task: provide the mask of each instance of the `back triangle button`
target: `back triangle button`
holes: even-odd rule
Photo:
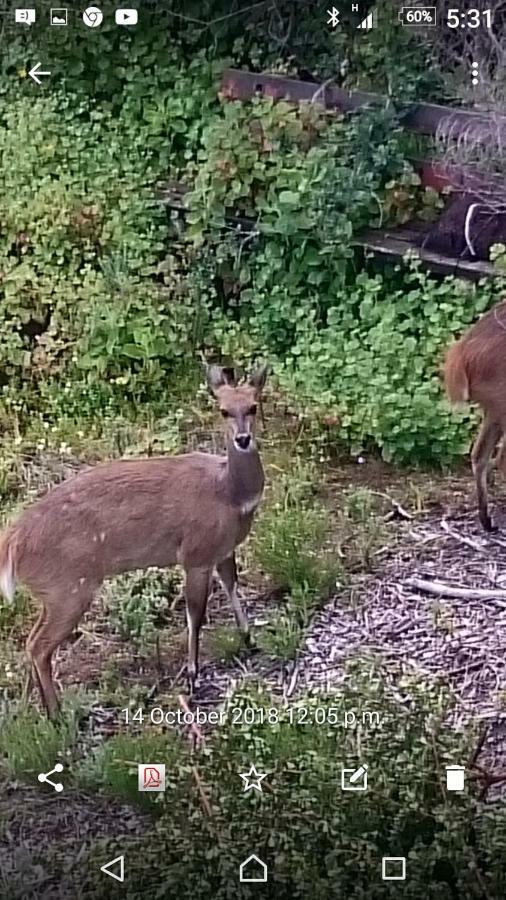
[[[124,856],[121,855],[101,866],[100,870],[112,878],[120,882],[124,882]],[[112,871],[113,867],[116,867],[116,871]]]

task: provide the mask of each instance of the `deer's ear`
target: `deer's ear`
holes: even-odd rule
[[[207,370],[207,380],[209,389],[214,396],[221,387],[226,385],[235,386],[235,370],[231,367],[222,367],[215,365],[210,365]]]
[[[259,367],[251,373],[248,379],[248,383],[254,388],[258,395],[260,395],[264,389],[267,377],[268,371],[268,365],[264,365]]]

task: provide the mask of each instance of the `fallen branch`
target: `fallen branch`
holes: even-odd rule
[[[197,769],[194,767],[192,767],[192,774],[197,786],[197,789],[205,812],[208,817],[212,817],[212,810],[207,797],[205,793],[202,781]]]
[[[388,501],[393,508],[391,512],[387,514],[387,518],[397,517],[408,520],[412,520],[415,517],[410,513],[396,500],[386,493],[376,490],[372,490],[369,492]]]
[[[432,581],[415,577],[409,577],[403,584],[425,593],[443,597],[476,600],[493,599],[506,601],[506,590],[496,589],[467,588],[449,585],[443,583],[439,581]]]
[[[473,770],[470,774],[476,778],[483,780],[483,785],[480,794],[480,801],[485,801],[488,791],[492,786],[506,783],[506,772],[505,770],[495,773],[489,772],[475,764]]]
[[[190,732],[193,736],[195,740],[195,746],[199,748],[204,741],[204,737],[200,729],[197,724],[193,720],[188,726]],[[183,711],[191,716],[192,712],[190,708],[184,695],[180,694],[178,697],[178,701]]]
[[[295,664],[291,677],[289,684],[285,693],[285,700],[291,697],[296,687],[299,675],[300,669],[300,663],[297,661]]]
[[[471,539],[466,536],[460,534],[452,529],[448,524],[444,518],[441,522],[441,528],[450,536],[460,543],[464,544],[479,552],[483,552],[484,548],[483,544],[479,544],[478,542]]]

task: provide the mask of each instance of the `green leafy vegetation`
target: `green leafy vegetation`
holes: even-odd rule
[[[173,569],[166,571],[151,570],[117,578],[110,581],[104,590],[103,597],[111,628],[117,631],[122,638],[143,642],[153,637],[156,630],[161,628],[170,617],[170,609],[182,591],[182,580],[181,573]]]

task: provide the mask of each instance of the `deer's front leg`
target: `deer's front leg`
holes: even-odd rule
[[[240,602],[237,590],[237,568],[236,564],[235,553],[232,554],[215,567],[232,606],[237,625],[243,635],[245,644],[250,648],[253,644],[249,628],[248,620]]]

